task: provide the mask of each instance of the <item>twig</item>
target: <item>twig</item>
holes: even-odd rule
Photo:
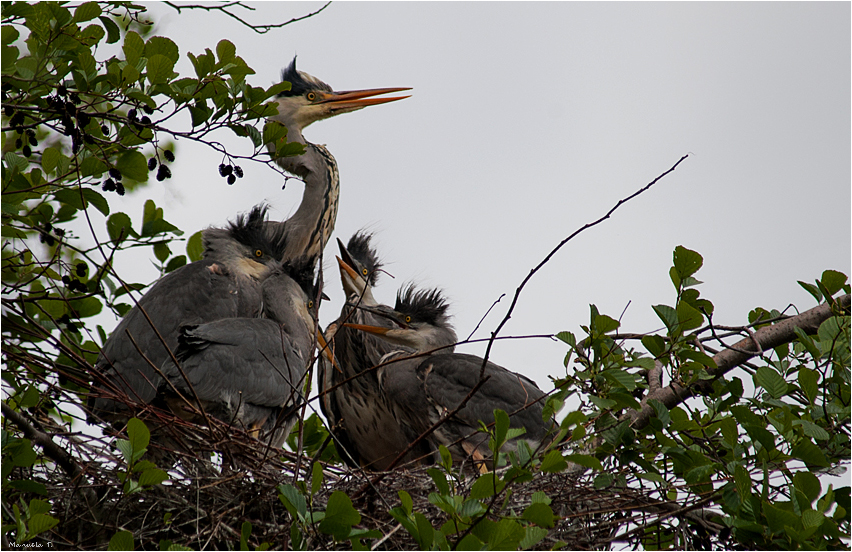
[[[210,6],[195,4],[188,5],[171,2],[165,2],[165,4],[173,8],[179,13],[184,9],[199,9],[207,11],[219,11],[236,20],[248,28],[259,34],[264,34],[275,28],[280,28],[285,26],[311,17],[318,14],[327,8],[332,3],[329,1],[319,9],[306,15],[294,18],[286,22],[274,24],[258,25],[253,25],[228,10],[227,8],[238,7],[253,11],[257,8],[246,5],[239,1],[236,1],[228,3]]]
[[[509,320],[517,304],[521,292],[532,277],[569,241],[582,232],[601,223],[609,218],[620,206],[636,197],[649,189],[661,179],[676,169],[679,164],[687,158],[690,154],[687,154],[682,157],[669,169],[642,188],[628,196],[618,201],[605,215],[593,222],[586,224],[564,239],[554,248],[547,255],[524,279],[516,290],[509,308],[503,319],[492,334],[487,346],[480,372],[480,378],[484,374],[486,365],[488,361],[492,345],[498,334]]]

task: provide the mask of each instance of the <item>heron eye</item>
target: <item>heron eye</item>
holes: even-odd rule
[[[365,268],[362,269],[362,273],[365,277],[366,276],[369,274],[369,271]]]
[[[405,322],[408,323],[412,322],[411,321],[411,316],[406,316],[405,318]]]
[[[306,98],[310,101],[315,101],[317,97],[316,93],[312,92],[309,92],[306,94]]]
[[[259,258],[263,256],[263,253],[261,249],[257,249],[255,252],[255,256]]]
[[[314,304],[312,300],[309,300],[307,304],[308,308],[308,309],[312,309]]]

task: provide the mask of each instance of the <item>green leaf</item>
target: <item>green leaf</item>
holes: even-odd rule
[[[816,528],[822,525],[825,519],[825,515],[821,512],[810,509],[802,512],[802,522],[805,529]]]
[[[818,425],[808,420],[793,420],[792,425],[795,426],[801,426],[805,434],[819,441],[828,441],[830,437],[829,433],[824,429]]]
[[[120,38],[121,34],[118,25],[108,17],[102,16],[98,18],[106,30],[107,34],[107,44],[113,44],[117,42]]]
[[[501,479],[494,472],[490,472],[480,476],[474,483],[471,488],[470,495],[471,498],[487,498],[499,493],[505,488],[506,482]]]
[[[135,150],[131,150],[119,157],[116,163],[116,167],[121,173],[125,177],[141,182],[147,181],[149,172],[147,168],[147,161],[142,153]]]
[[[337,541],[341,541],[347,538],[350,532],[352,526],[360,522],[361,518],[360,514],[354,508],[350,499],[344,492],[335,490],[329,497],[324,519],[319,523],[319,530],[324,533],[332,535]]]
[[[703,322],[703,315],[696,309],[684,301],[679,301],[677,304],[676,314],[682,331],[686,331],[700,327]]]
[[[252,529],[252,525],[249,521],[244,521],[241,527],[240,549],[245,551],[249,550],[248,545],[248,540],[251,534]]]
[[[280,493],[279,498],[289,511],[292,507],[291,515],[297,515],[304,520],[308,512],[305,498],[295,487],[290,484],[279,485],[278,489]]]
[[[787,384],[783,378],[774,370],[767,366],[762,366],[758,368],[753,377],[755,385],[763,388],[774,398],[781,398],[787,391]]]
[[[129,66],[135,66],[144,52],[144,42],[138,33],[134,31],[130,31],[126,33],[124,43],[122,47],[126,60]]]
[[[666,305],[657,305],[652,307],[654,311],[666,326],[670,333],[673,333],[678,324],[678,317],[675,309]]]
[[[802,460],[808,465],[824,467],[829,465],[823,452],[821,449],[809,441],[804,440],[793,446],[793,447],[790,453],[791,456]]]
[[[135,550],[133,535],[128,531],[118,531],[110,540],[108,550],[122,551]]]
[[[801,281],[797,281],[798,284],[815,298],[817,302],[822,302],[823,297],[821,292],[818,287],[812,284]]]
[[[87,2],[75,8],[74,15],[74,21],[79,23],[92,20],[101,15],[101,9],[97,2]]]
[[[524,538],[520,540],[519,547],[520,549],[525,550],[530,549],[541,541],[548,533],[547,529],[541,527],[527,526]]]
[[[541,462],[540,470],[543,472],[561,472],[569,465],[559,450],[551,450]]]
[[[813,404],[818,392],[818,385],[819,375],[816,371],[803,366],[798,370],[798,379],[799,385],[803,393],[804,393],[810,404]]]
[[[441,469],[435,468],[430,468],[427,472],[430,476],[434,482],[438,490],[438,492],[444,495],[450,495],[450,490],[448,482],[444,473]]]
[[[321,488],[324,476],[321,462],[315,462],[312,469],[311,486],[311,494],[315,495]]]
[[[696,252],[679,245],[675,249],[673,253],[673,264],[676,271],[681,280],[691,276],[699,270],[703,264],[703,259],[701,255]]]
[[[202,232],[198,231],[188,239],[186,248],[187,256],[192,263],[201,259],[204,251],[202,237]]]
[[[848,278],[846,275],[840,272],[832,270],[825,270],[822,274],[820,281],[825,289],[832,295],[842,290]]]
[[[820,496],[821,486],[819,479],[812,473],[808,471],[803,471],[796,473],[793,477],[793,483],[797,490],[801,491],[808,499],[812,503]]]
[[[413,505],[413,501],[411,497],[407,492],[403,490],[399,490],[398,493],[399,499],[400,497],[401,504],[406,513],[409,514],[412,512]]]
[[[525,509],[522,516],[524,519],[544,528],[551,528],[554,524],[554,515],[552,509],[548,505],[541,503],[533,503]]]
[[[31,516],[28,521],[27,541],[42,533],[51,529],[59,523],[58,519],[43,513],[38,513]]]
[[[127,433],[134,452],[137,452],[147,448],[150,440],[150,432],[144,423],[137,418],[131,418],[127,423]]]
[[[568,462],[599,471],[604,470],[600,460],[594,456],[582,454],[568,454],[563,458]]]
[[[167,57],[161,54],[155,54],[148,59],[147,68],[147,78],[150,83],[155,84],[164,84],[170,80],[174,74],[174,62]]]
[[[149,71],[150,69],[150,60],[157,55],[162,55],[170,61],[172,65],[178,62],[180,56],[178,47],[175,42],[168,38],[160,36],[153,36],[146,41],[144,48],[145,55],[149,60]]]
[[[149,469],[142,472],[139,477],[139,484],[146,487],[160,484],[169,479],[168,473],[162,470],[154,468],[155,469]]]
[[[631,392],[636,388],[636,382],[634,376],[625,370],[621,369],[610,369],[602,371],[601,375],[617,386]]]
[[[236,52],[236,48],[233,43],[225,39],[221,39],[216,46],[216,52],[219,59],[219,63],[223,65],[235,59]]]

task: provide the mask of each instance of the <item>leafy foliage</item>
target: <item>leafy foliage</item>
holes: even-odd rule
[[[500,410],[487,432],[491,454],[485,474],[454,463],[445,447],[438,464],[380,478],[345,468],[317,414],[303,419],[287,443],[296,453],[267,450],[256,441],[214,427],[219,465],[207,458],[166,472],[151,455],[153,423],[190,432],[199,428],[173,418],[130,419],[119,438],[102,442],[75,432],[75,408],[85,401],[91,367],[108,332],[91,321],[106,308],[122,316],[147,283],[125,281],[112,269],[115,257],[132,248],[150,247],[163,275],[201,257],[201,234],[188,237],[185,254],[172,251],[184,232],[150,199],[136,216],[114,211],[109,199],[169,179],[176,154],[171,137],[191,138],[222,152],[219,174],[230,185],[242,176],[241,159],[218,148],[212,133],[226,130],[248,139],[255,151],[244,159],[275,165],[261,153],[271,143],[277,156],[299,154],[300,146],[286,143],[286,129],[276,124],[259,124],[276,111],[268,100],[288,85],[255,88],[246,81],[253,73],[227,39],[200,53],[182,53],[172,39],[155,35],[142,6],[128,2],[89,2],[78,5],[15,2],[2,5],[2,234],[4,426],[2,430],[3,538],[14,543],[102,549],[279,548],[385,548],[456,549],[605,548],[617,542],[647,549],[772,548],[848,548],[850,525],[850,487],[829,485],[822,474],[835,473],[850,456],[850,353],[849,286],[845,274],[828,269],[813,283],[800,282],[826,313],[815,327],[800,324],[790,339],[762,348],[756,335],[786,323],[786,313],[757,306],[742,327],[722,327],[713,322],[714,304],[699,293],[702,255],[679,245],[668,274],[674,288],[673,304],[651,306],[666,331],[638,335],[622,333],[619,321],[591,306],[589,320],[576,335],[565,330],[555,336],[566,344],[565,369],[546,401],[543,417],[561,416],[551,441],[534,450],[521,438],[510,451],[506,443],[523,435]],[[73,235],[70,222],[102,220],[109,240]],[[194,76],[178,75],[173,68],[183,54],[191,61]],[[188,113],[191,129],[173,128],[175,114]],[[728,366],[725,354],[742,353],[747,357]],[[575,410],[562,412],[572,395],[581,401]],[[116,55],[98,58],[112,44]]]

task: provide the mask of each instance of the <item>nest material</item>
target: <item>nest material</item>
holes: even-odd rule
[[[238,549],[244,521],[253,524],[248,544],[253,548],[267,542],[272,549],[290,549],[292,518],[278,497],[278,485],[311,480],[312,459],[285,451],[270,451],[265,445],[241,431],[214,422],[214,428],[200,427],[160,412],[155,416],[186,449],[203,451],[195,456],[164,449],[152,442],[153,457],[177,459],[169,471],[170,481],[130,495],[124,494],[118,473],[127,467],[110,439],[65,433],[50,419],[27,418],[33,429],[68,450],[80,469],[72,472],[59,462],[29,469],[18,468],[12,479],[32,479],[45,484],[52,507],[50,514],[61,521],[55,528],[37,537],[33,543],[60,549],[104,549],[112,536],[119,530],[132,532],[136,549],[159,549],[163,540],[195,549]],[[510,499],[503,505],[504,495],[496,503],[500,516],[520,515],[531,502],[534,492],[543,491],[550,499],[557,522],[535,548],[551,548],[561,541],[569,549],[607,549],[613,537],[644,517],[656,518],[673,508],[669,502],[650,499],[652,495],[633,488],[594,489],[591,473],[539,473],[532,481],[511,486]],[[397,492],[404,489],[413,498],[413,509],[423,514],[437,530],[449,517],[429,501],[429,494],[437,490],[426,468],[396,471],[381,475],[345,469],[338,465],[323,465],[324,482],[307,509],[322,512],[332,491],[345,491],[362,517],[357,527],[381,531],[383,538],[365,541],[376,549],[417,549],[417,543],[388,512],[401,504]],[[305,536],[308,549],[350,549],[349,541],[340,542],[308,525]],[[457,475],[456,493],[465,496],[475,480],[474,475]],[[213,460],[205,451],[217,450],[218,454]],[[211,435],[220,438],[211,447]],[[642,510],[638,517],[630,510]],[[148,427],[157,427],[149,418]]]

